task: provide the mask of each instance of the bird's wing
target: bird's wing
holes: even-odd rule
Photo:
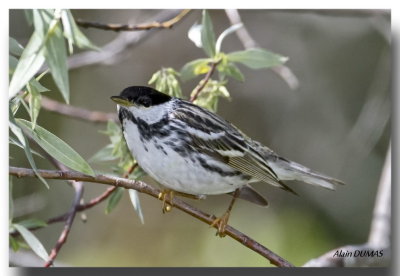
[[[210,156],[213,158],[226,164],[238,171],[253,178],[267,183],[274,186],[293,192],[290,188],[280,181],[275,173],[267,163],[265,159],[260,152],[256,148],[252,147],[252,141],[231,124],[215,114],[209,111],[194,105],[187,103],[179,108],[175,109],[172,114],[173,120],[178,121],[183,125],[185,125],[188,133],[191,136],[193,145],[201,152]]]

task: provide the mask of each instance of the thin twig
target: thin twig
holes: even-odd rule
[[[93,207],[97,205],[109,197],[114,191],[117,187],[115,186],[109,188],[99,196],[94,198],[87,203],[83,204],[80,204],[77,208],[78,211],[82,211]],[[138,163],[134,163],[124,174],[122,177],[124,178],[128,178],[131,173],[138,167]]]
[[[210,64],[211,68],[210,69],[207,73],[203,80],[201,80],[199,84],[195,89],[195,90],[192,94],[189,101],[192,102],[194,102],[197,98],[200,93],[204,88],[210,79],[215,70],[217,66],[221,61],[222,60],[217,60],[219,61],[213,62]]]
[[[114,190],[118,187],[114,186],[113,187],[107,188],[103,193],[96,197],[92,199],[87,203],[82,203],[75,207],[77,212],[81,212],[91,208],[99,204],[108,198],[114,191]],[[47,225],[60,222],[63,222],[67,220],[70,214],[70,212],[66,212],[66,213],[53,217],[47,220],[45,226],[37,226],[29,228],[30,231],[34,231],[42,228],[46,226]],[[123,176],[123,178],[127,178],[138,166],[138,162],[131,166],[131,167]],[[21,234],[17,231],[15,231],[9,234],[13,236],[14,237],[18,236]]]
[[[49,256],[49,260],[45,263],[44,267],[49,267],[53,265],[54,261],[67,239],[77,212],[77,209],[83,196],[84,188],[83,183],[79,181],[69,180],[69,181],[74,189],[75,193],[74,199],[69,211],[62,219],[65,221],[64,227],[58,239]],[[42,153],[54,166],[62,171],[68,171],[68,168],[63,164],[54,158],[34,141],[31,137],[30,140],[34,142],[38,147],[38,148]]]
[[[114,64],[120,61],[129,50],[143,42],[154,33],[162,29],[150,29],[149,31],[143,32],[122,32],[113,40],[101,47],[99,51],[89,50],[78,53],[68,57],[67,62],[68,69],[71,70],[87,66],[99,64],[107,65]],[[172,10],[163,10],[156,14],[151,21],[162,22],[178,15],[181,10],[170,9]],[[48,66],[43,66],[37,74],[41,74],[48,69]]]
[[[104,192],[100,195],[94,198],[87,203],[83,204],[81,204],[78,206],[77,207],[77,211],[82,211],[93,207],[104,201],[106,199],[112,194],[117,187],[114,186],[109,188]]]
[[[136,181],[127,179],[104,175],[89,176],[78,172],[70,171],[38,170],[38,172],[43,178],[52,179],[57,179],[81,181],[88,182],[111,185],[121,187],[128,189],[134,189],[158,199],[160,191],[141,181]],[[269,260],[274,265],[282,267],[292,267],[293,265],[256,241],[228,225],[225,230],[225,233],[245,246]],[[176,197],[171,200],[167,199],[168,203],[186,213],[210,225],[211,225],[216,218],[214,215],[210,215],[193,207]],[[9,170],[9,174],[18,177],[36,177],[35,172],[31,169],[26,168],[10,167]]]
[[[95,22],[86,21],[81,19],[77,19],[76,22],[78,25],[84,28],[95,28],[103,30],[109,30],[117,32],[122,31],[138,31],[154,29],[168,29],[173,27],[173,25],[180,21],[180,20],[190,12],[189,8],[181,11],[178,15],[171,19],[163,22],[155,22],[139,24],[134,25],[126,24],[106,24]]]
[[[59,252],[66,241],[70,231],[77,212],[77,206],[79,206],[80,201],[83,195],[83,186],[82,182],[74,182],[73,184],[75,191],[75,197],[66,221],[64,225],[64,227],[56,244],[52,250],[49,256],[49,260],[45,263],[44,267],[50,267],[53,263]]]
[[[292,90],[297,89],[299,85],[299,81],[292,71],[287,66],[281,65],[270,68],[285,81]],[[243,23],[243,27],[236,30],[236,33],[239,39],[242,43],[245,48],[248,49],[258,47],[258,43],[253,39],[246,28]],[[242,23],[242,21],[238,10],[234,9],[226,9],[225,11],[229,20],[232,25]]]
[[[96,123],[105,123],[109,121],[109,120],[116,121],[118,120],[116,113],[109,113],[98,111],[92,111],[82,108],[70,105],[64,104],[60,102],[51,99],[44,96],[42,96],[42,100],[41,104],[43,108],[47,110],[74,118],[89,121]]]
[[[387,152],[386,159],[383,167],[376,197],[375,205],[372,218],[370,232],[368,240],[368,244],[372,247],[385,247],[390,246],[391,234],[391,187],[392,183],[391,178],[391,146],[389,145]]]

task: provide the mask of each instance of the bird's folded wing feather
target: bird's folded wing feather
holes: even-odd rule
[[[174,111],[173,116],[175,120],[179,120],[186,125],[192,126],[187,130],[192,138],[192,143],[200,151],[224,163],[246,175],[274,186],[290,191],[292,190],[281,182],[273,170],[268,165],[261,154],[259,153],[246,142],[246,137],[233,125],[214,114],[203,109],[195,110],[178,109]]]

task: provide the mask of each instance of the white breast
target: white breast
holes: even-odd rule
[[[129,121],[124,121],[124,134],[129,148],[132,154],[138,162],[141,167],[152,177],[165,187],[178,191],[190,194],[219,194],[231,192],[238,188],[248,182],[244,180],[239,176],[223,176],[205,169],[195,160],[183,157],[166,145],[164,145],[162,139],[154,138],[149,141],[141,141],[139,132],[137,126],[133,123]],[[224,166],[225,171],[230,169],[227,165],[217,162],[219,166]],[[164,152],[156,147],[156,143],[163,146]],[[209,164],[216,165],[216,161],[208,160]]]

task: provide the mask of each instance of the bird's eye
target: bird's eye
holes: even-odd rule
[[[146,107],[150,107],[151,103],[151,100],[147,98],[144,98],[140,100],[140,104],[145,107],[148,108]]]

